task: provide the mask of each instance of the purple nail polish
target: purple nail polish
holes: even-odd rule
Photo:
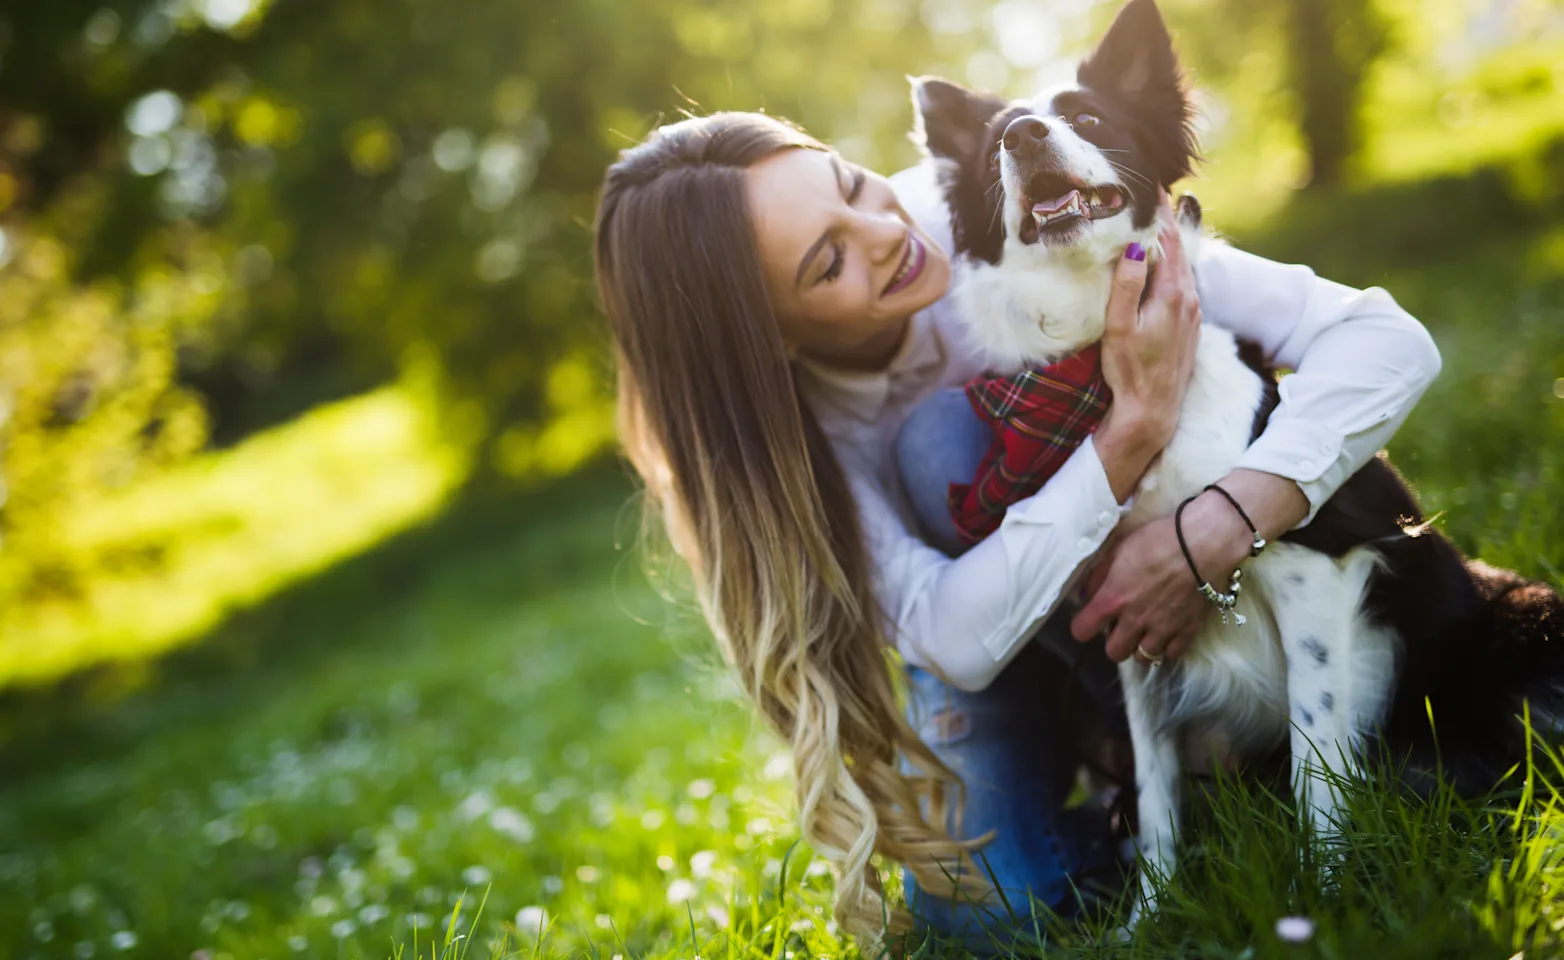
[[[1141,244],[1137,242],[1131,242],[1126,249],[1125,255],[1129,260],[1142,261],[1145,259],[1145,251]]]

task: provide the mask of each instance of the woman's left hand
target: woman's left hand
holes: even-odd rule
[[[1103,554],[1088,581],[1088,601],[1072,620],[1071,631],[1077,640],[1090,640],[1111,625],[1106,652],[1116,662],[1134,655],[1176,658],[1187,651],[1205,618],[1215,609],[1198,591],[1196,579],[1180,550],[1171,515],[1145,525]],[[1206,491],[1184,510],[1182,527],[1201,578],[1225,593],[1232,571],[1250,552],[1253,535],[1234,509],[1215,492]],[[1308,501],[1291,480],[1252,471],[1235,471],[1221,483],[1236,496],[1267,538],[1287,530],[1307,515]]]

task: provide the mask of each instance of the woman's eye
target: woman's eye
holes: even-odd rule
[[[834,255],[832,262],[821,275],[818,282],[827,283],[834,281],[842,272],[845,258],[845,253],[842,246],[838,244],[833,247]]]
[[[1094,115],[1087,113],[1081,113],[1076,116],[1073,123],[1078,126],[1094,126],[1100,124],[1101,120]]]

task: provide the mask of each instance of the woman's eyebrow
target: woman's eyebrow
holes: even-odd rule
[[[795,287],[801,284],[810,264],[829,240],[833,231],[828,228],[811,246],[805,253],[800,261],[795,280]],[[836,156],[833,152],[829,157],[839,190],[843,177],[843,171]]]

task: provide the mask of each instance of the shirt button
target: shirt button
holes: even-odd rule
[[[1094,547],[1094,541],[1088,537],[1082,537],[1078,542],[1078,547],[1081,551],[1090,552]]]
[[[1116,520],[1116,515],[1113,511],[1104,510],[1099,515],[1099,522],[1104,526],[1111,526]]]
[[[1333,445],[1328,442],[1321,443],[1320,452],[1328,455],[1333,453]]]
[[[1299,466],[1302,470],[1308,471],[1313,469],[1314,465],[1314,461],[1307,459],[1300,461]]]

